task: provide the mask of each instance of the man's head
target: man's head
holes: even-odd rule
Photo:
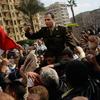
[[[30,93],[28,97],[28,98],[32,96],[33,96],[33,98],[35,97],[35,99],[29,99],[27,100],[48,100],[49,96],[48,91],[46,88],[46,87],[39,85],[37,86],[35,86],[31,88],[30,89],[29,91]],[[36,97],[36,95],[37,95],[37,96]],[[37,98],[38,98],[39,99],[37,99]]]
[[[55,63],[55,59],[56,61],[54,54],[53,54],[50,52],[46,51],[44,55],[44,57],[46,61],[46,62],[48,65],[51,64]]]
[[[0,92],[0,100],[15,100],[13,97],[3,92]]]
[[[69,82],[71,86],[77,88],[75,87],[84,86],[86,83],[87,85],[88,79],[88,74],[87,65],[81,61],[77,60],[73,60],[75,61],[71,61],[68,65],[67,67],[66,65],[66,78]]]
[[[72,98],[72,100],[88,100],[88,98],[86,97],[81,96],[77,96],[77,97]]]
[[[55,24],[54,15],[51,13],[46,13],[45,16],[45,23],[48,28],[51,28],[55,26]]]
[[[29,94],[27,98],[27,100],[40,100],[40,95],[38,94]]]
[[[98,37],[93,35],[90,35],[88,38],[88,45],[89,49],[96,50],[97,46],[98,48],[99,41]]]
[[[53,89],[58,87],[59,85],[59,78],[57,73],[54,69],[50,68],[47,68],[45,67],[41,69],[40,76],[42,81],[44,85],[48,88],[53,88]],[[51,87],[51,86],[52,86],[53,87]]]

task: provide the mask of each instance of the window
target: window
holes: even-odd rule
[[[18,32],[18,28],[16,28],[16,32]]]
[[[7,5],[5,5],[5,10],[8,10],[9,8],[9,6]]]
[[[14,29],[12,28],[10,28],[10,33],[14,33]]]
[[[0,25],[3,25],[1,18],[0,19]]]
[[[14,25],[16,25],[17,24],[15,20],[14,21]]]
[[[9,0],[9,2],[12,2],[12,0]]]
[[[15,15],[16,14],[12,13],[12,16],[15,17]]]
[[[9,35],[10,31],[10,28],[7,28],[7,32]]]
[[[18,35],[17,34],[18,40],[20,40],[20,36]]]
[[[8,21],[6,20],[5,19],[5,24],[8,25]]]
[[[10,4],[10,8],[13,9],[14,9],[12,4],[11,6]]]

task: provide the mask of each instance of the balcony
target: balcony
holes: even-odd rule
[[[9,9],[2,9],[2,12],[10,12]]]
[[[17,17],[17,21],[18,19],[19,21],[24,19],[21,17]]]
[[[6,25],[6,28],[12,28],[12,25]]]
[[[4,20],[11,20],[12,18],[7,16],[2,18],[6,19]]]
[[[9,3],[5,0],[1,0],[3,1],[0,1],[0,4],[7,4]]]
[[[17,6],[19,5],[19,2],[14,2],[14,5]]]

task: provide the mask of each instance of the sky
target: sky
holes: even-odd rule
[[[75,0],[77,4],[77,7],[74,7],[74,9],[75,15],[76,15],[82,12],[89,11],[100,8],[100,0]],[[67,3],[67,0],[39,0],[43,3],[44,3],[45,6],[49,6],[51,4],[55,2],[62,2]],[[69,16],[72,17],[71,11],[68,7]]]

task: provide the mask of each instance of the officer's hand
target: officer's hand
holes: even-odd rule
[[[77,52],[80,56],[80,58],[84,58],[85,57],[85,53],[82,47],[78,46],[76,46],[75,51],[76,49],[76,54]]]
[[[26,33],[33,33],[33,32],[30,26],[29,26],[24,29]]]
[[[54,66],[55,65],[51,64],[49,65],[48,65],[42,68],[54,68]]]

